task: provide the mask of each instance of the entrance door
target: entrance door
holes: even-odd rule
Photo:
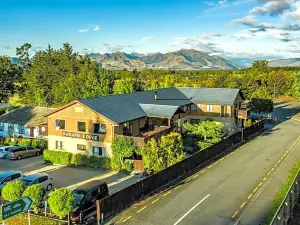
[[[34,128],[30,128],[29,136],[32,137],[34,137]]]

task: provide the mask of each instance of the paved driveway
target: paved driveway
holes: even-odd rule
[[[131,184],[136,182],[143,178],[132,176],[126,174],[108,171],[90,169],[72,168],[64,166],[56,165],[47,165],[43,163],[42,155],[37,157],[33,157],[27,158],[20,160],[16,160],[0,159],[0,172],[11,170],[20,170],[26,175],[32,174],[40,172],[45,172],[49,174],[54,180],[53,182],[54,188],[58,188],[65,187],[72,189],[91,180],[97,179],[106,181],[109,187],[111,193],[112,193]]]

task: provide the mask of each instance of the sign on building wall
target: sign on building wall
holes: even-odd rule
[[[70,137],[75,138],[90,140],[94,141],[98,141],[100,140],[98,135],[94,135],[79,133],[67,132],[63,131],[62,134],[62,136]]]
[[[241,119],[248,119],[249,117],[249,111],[247,110],[238,110],[238,118]]]

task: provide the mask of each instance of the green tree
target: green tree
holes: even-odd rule
[[[10,96],[11,97],[16,91],[16,83],[21,80],[22,76],[22,68],[16,64],[12,63],[9,57],[4,56],[0,56],[0,102],[6,102]]]
[[[17,181],[10,182],[4,186],[1,192],[2,198],[5,200],[10,202],[18,199],[21,198],[23,193],[25,189],[25,186],[23,182],[19,180],[15,180]]]
[[[256,98],[252,98],[249,104],[251,111],[256,112],[254,113],[259,113],[259,114],[267,112],[273,112],[273,101],[270,99]]]
[[[142,155],[145,168],[152,169],[157,172],[162,170],[184,159],[184,155],[182,145],[182,139],[179,133],[172,132],[170,134],[163,136],[158,141],[152,138],[150,141],[148,141],[144,148],[139,150],[141,155]]]
[[[114,86],[113,89],[113,93],[116,94],[132,93],[134,90],[134,84],[133,80],[129,79],[121,79],[119,80],[115,80]]]
[[[185,129],[191,133],[197,135],[199,135],[201,139],[198,143],[201,150],[202,150],[220,141],[221,141],[222,135],[222,129],[223,125],[214,121],[205,121],[198,124],[192,124],[188,123],[184,124],[184,129]]]
[[[55,189],[50,195],[48,201],[50,208],[51,212],[53,212],[53,213],[61,218],[71,212],[75,198],[74,194],[71,190],[67,189],[62,188],[58,189]]]
[[[29,197],[33,200],[32,207],[36,213],[39,211],[39,205],[42,203],[45,192],[44,188],[39,184],[34,184],[25,189],[25,190],[22,195],[24,197]]]
[[[20,62],[24,65],[28,65],[30,62],[29,51],[32,46],[30,45],[32,44],[26,43],[21,46],[22,47],[17,47],[16,50],[16,55],[17,55]]]
[[[124,158],[127,158],[133,156],[134,152],[136,151],[136,147],[133,142],[129,137],[124,136],[120,135],[122,136],[117,136],[112,142],[111,146],[112,152],[111,166],[113,170],[121,170],[126,168],[128,166],[124,164]]]

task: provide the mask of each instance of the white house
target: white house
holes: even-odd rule
[[[54,110],[53,108],[41,107],[37,107],[25,106],[16,109],[12,111],[0,116],[0,137],[9,137],[15,136],[13,137],[36,138],[46,138],[48,134],[47,121],[47,117],[44,115],[48,114]]]

